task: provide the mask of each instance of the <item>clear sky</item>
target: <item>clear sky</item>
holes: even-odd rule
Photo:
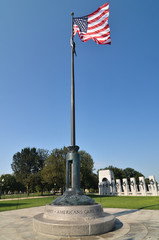
[[[90,153],[95,163],[96,170],[112,165],[121,168],[131,167],[147,176],[154,175],[159,182],[159,0],[150,1],[146,0],[110,0],[110,13],[109,22],[111,33],[112,45],[97,45],[92,39],[86,43],[82,43],[77,35],[75,37],[77,56],[75,60],[76,104],[76,143],[80,148]],[[13,0],[0,0],[0,133],[0,175],[4,173],[12,173],[11,166],[13,154],[26,147],[44,148],[50,150],[70,145],[71,140],[70,115],[71,53],[70,43],[71,29],[71,14],[73,10],[76,16],[83,16],[91,13],[106,2],[105,0],[82,0],[78,1],[70,0]]]

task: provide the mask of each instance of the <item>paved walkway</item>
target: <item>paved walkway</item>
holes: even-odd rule
[[[155,210],[139,210],[117,209],[113,209],[107,208],[103,210],[107,212],[115,215],[116,219],[116,226],[114,231],[99,236],[81,237],[61,237],[47,236],[36,234],[33,230],[32,221],[34,215],[44,212],[44,207],[34,207],[36,208],[31,208],[4,212],[0,212],[0,240],[51,240],[49,239],[56,240],[69,240],[67,239],[74,240],[114,240],[112,239],[120,240],[138,240],[142,239],[149,240],[159,240],[159,210],[153,211]]]

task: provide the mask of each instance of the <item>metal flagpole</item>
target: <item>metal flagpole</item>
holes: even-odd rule
[[[71,145],[74,146],[75,146],[75,90],[74,73],[74,59],[75,49],[75,45],[73,37],[73,18],[74,14],[73,12],[71,13],[72,17],[72,27],[71,44]]]
[[[89,197],[84,195],[84,194],[80,188],[80,155],[78,152],[79,148],[80,147],[75,144],[75,96],[74,65],[74,54],[76,54],[75,49],[75,45],[73,37],[73,18],[74,14],[73,12],[71,13],[72,17],[72,25],[71,46],[71,146],[68,146],[68,151],[66,157],[66,190],[62,196],[58,198],[53,201],[53,205],[66,206],[70,206],[75,205],[73,206],[80,205],[90,205],[95,204],[94,200],[93,199]]]

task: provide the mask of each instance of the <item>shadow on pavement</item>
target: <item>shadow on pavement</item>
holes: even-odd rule
[[[128,210],[130,209],[126,210],[125,210],[121,212],[114,213],[112,214],[116,217],[125,215],[137,212],[141,210],[143,210],[151,207],[158,206],[159,206],[159,204],[155,205],[145,206],[138,209],[134,209]],[[149,210],[151,210],[150,208]]]
[[[125,210],[121,212],[114,213],[112,214],[116,217],[125,215],[129,214],[140,211],[142,209],[134,209],[130,210]]]

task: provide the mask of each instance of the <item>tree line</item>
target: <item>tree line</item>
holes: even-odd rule
[[[66,147],[59,149],[54,149],[50,152],[47,150],[43,149],[29,148],[25,148],[13,155],[13,160],[11,166],[13,173],[10,182],[14,182],[14,184],[8,186],[8,189],[6,187],[8,180],[5,179],[10,177],[2,174],[0,181],[4,178],[4,183],[3,190],[8,191],[9,187],[11,192],[16,190],[18,191],[21,189],[26,191],[29,196],[29,192],[37,192],[35,191],[41,192],[41,195],[43,195],[43,192],[52,190],[55,192],[60,190],[62,194],[65,189],[66,167],[66,155],[68,151]],[[78,151],[81,157],[80,168],[80,177],[81,187],[83,190],[92,188],[93,189],[98,189],[98,179],[97,175],[93,172],[94,170],[94,162],[90,154],[85,151]]]
[[[1,191],[6,193],[11,192],[25,192],[29,195],[30,192],[41,192],[42,196],[44,191],[51,191],[55,192],[60,190],[62,194],[65,189],[66,165],[66,155],[68,151],[66,147],[60,149],[56,148],[49,152],[48,150],[43,149],[29,148],[29,147],[23,149],[15,154],[14,153],[13,160],[11,166],[14,174],[5,174],[0,177],[0,185]],[[83,150],[82,149],[79,153],[81,157],[80,168],[80,186],[83,190],[87,189],[98,190],[98,171],[96,175],[94,172],[94,162],[90,154]],[[113,171],[116,179],[121,179],[125,177],[129,179],[131,177],[135,177],[137,182],[139,176],[143,176],[143,174],[131,168],[121,169],[113,166],[109,166],[103,169],[109,169]]]

